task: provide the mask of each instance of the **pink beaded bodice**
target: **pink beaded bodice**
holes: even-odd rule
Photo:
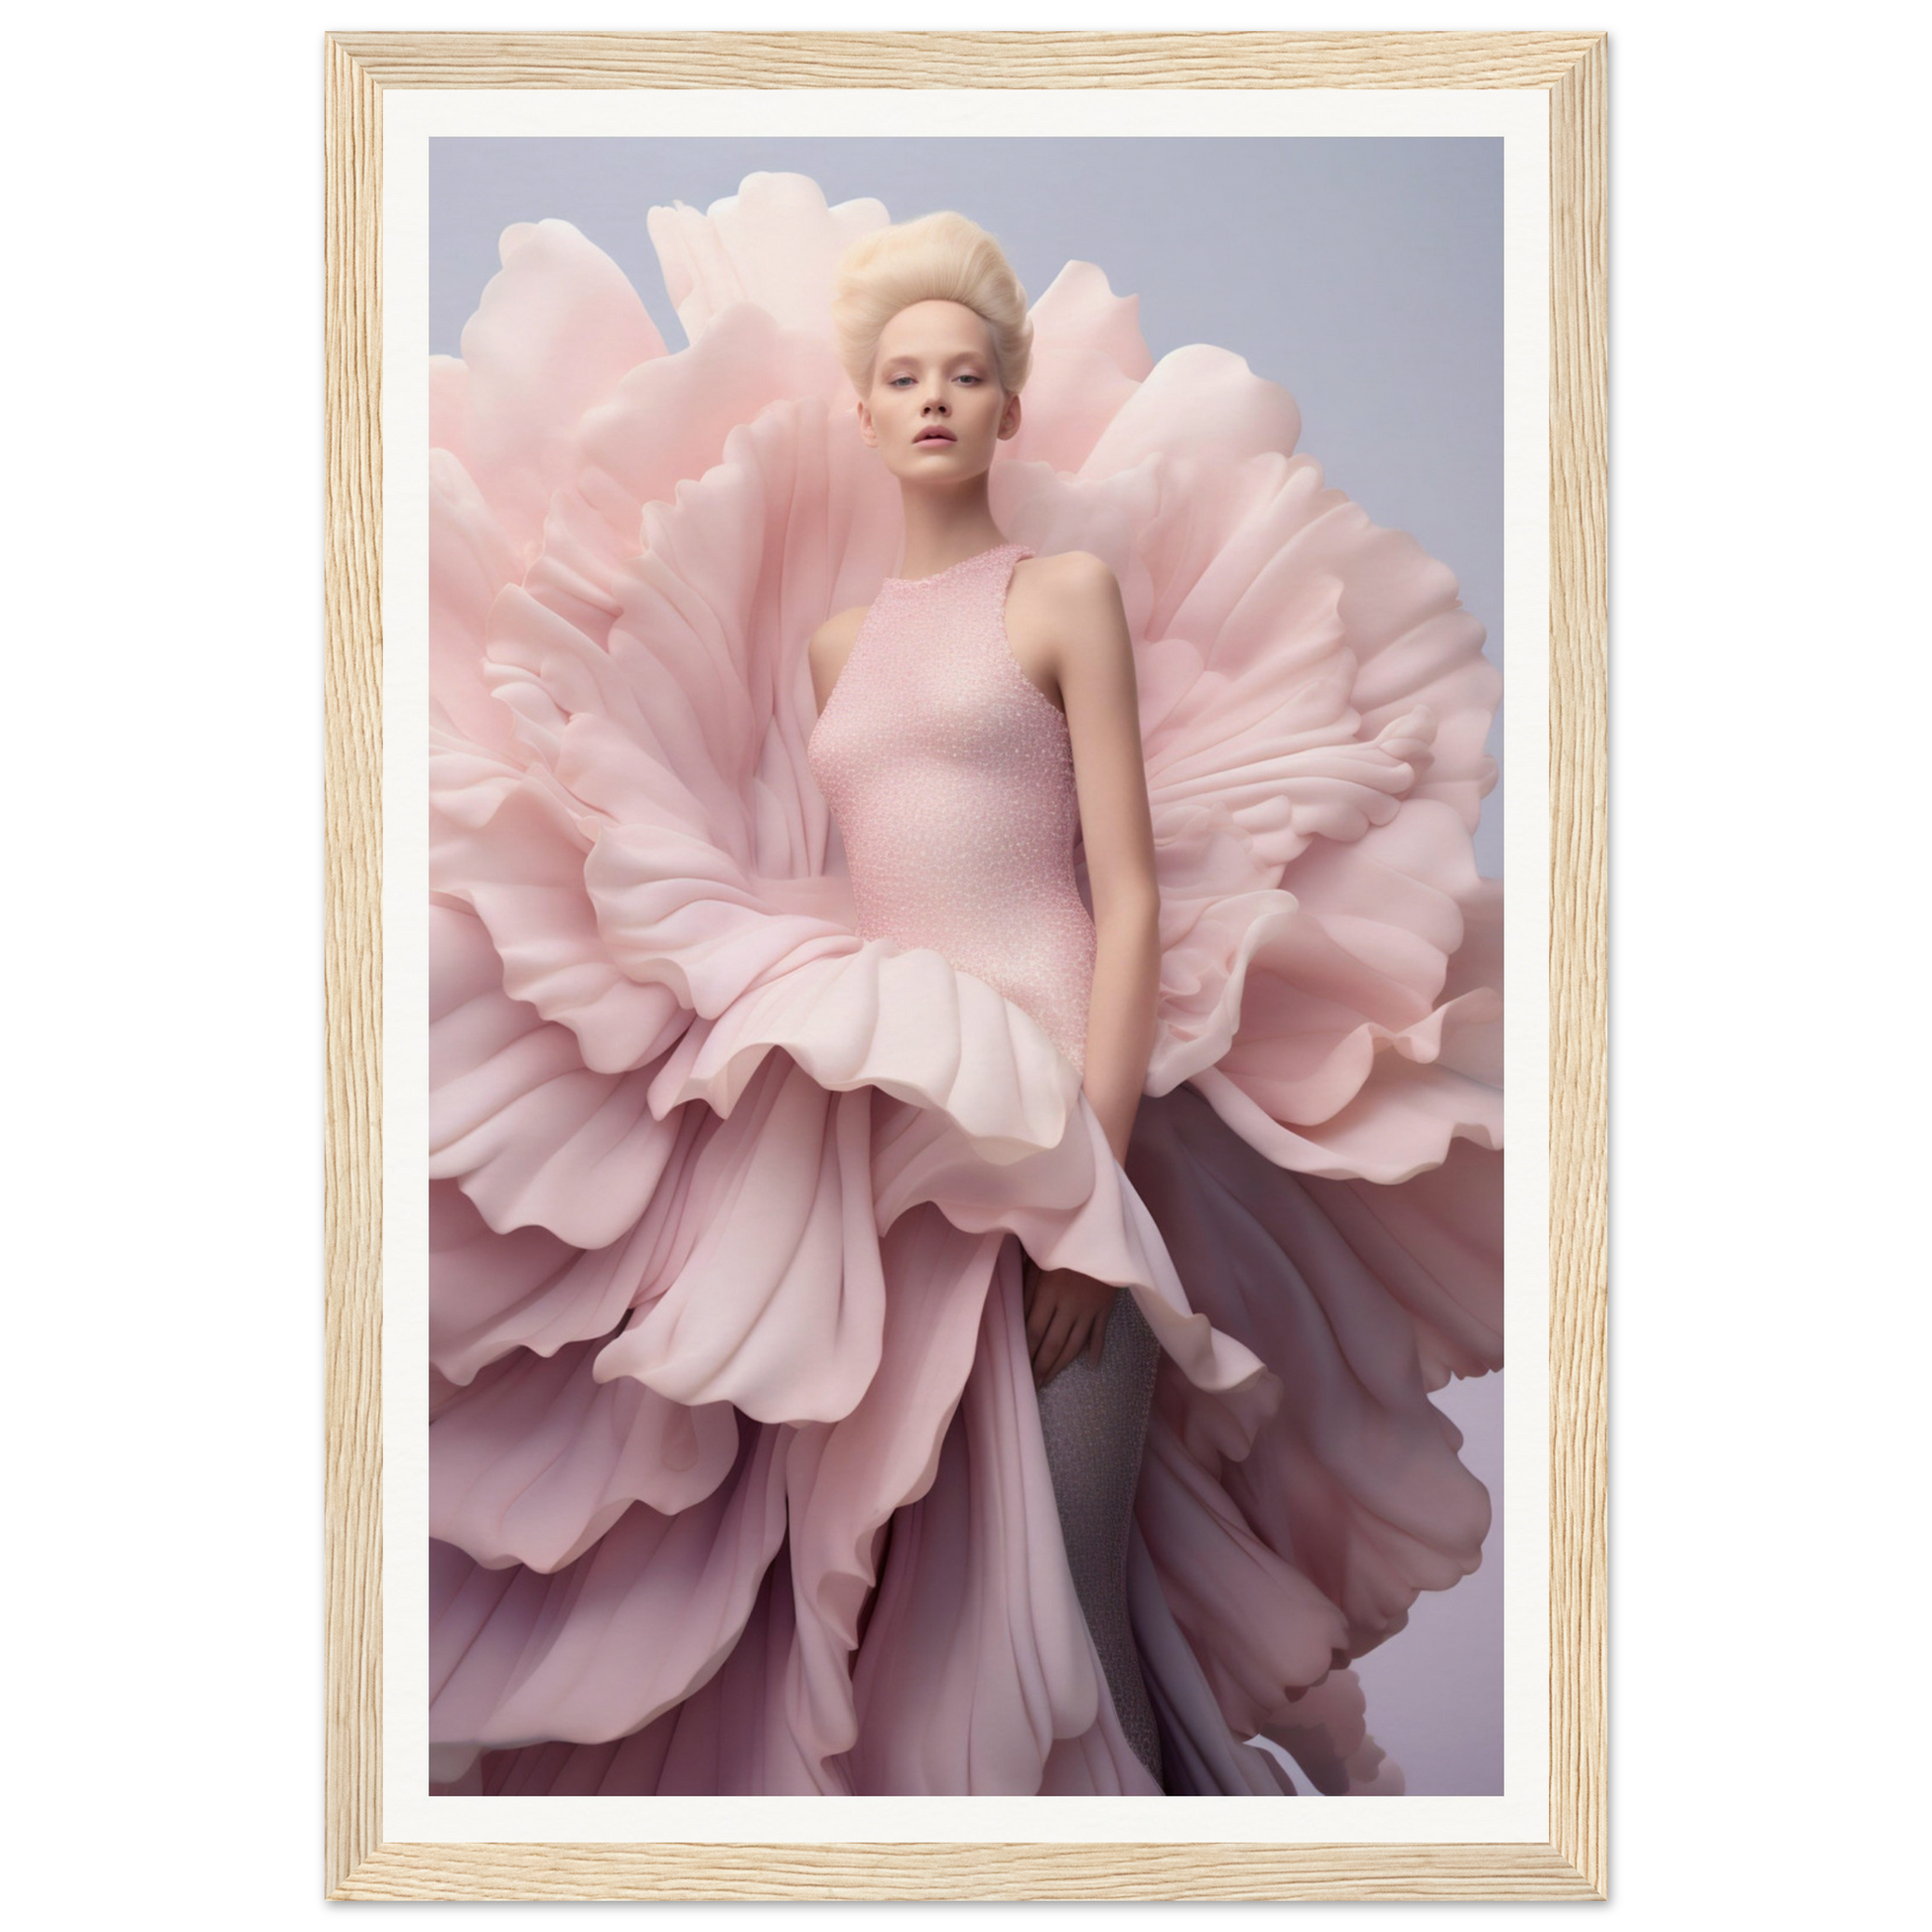
[[[840,831],[853,889],[860,936],[936,949],[957,969],[984,980],[1031,1014],[1077,1069],[1083,1067],[1096,934],[1073,869],[1079,816],[1069,732],[1062,712],[1023,671],[1008,642],[1004,612],[1014,567],[1032,550],[1009,542],[924,579],[885,579],[807,745],[808,761]]]

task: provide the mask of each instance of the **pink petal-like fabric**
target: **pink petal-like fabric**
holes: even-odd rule
[[[1359,1656],[1400,1629],[1418,1588],[1446,1588],[1476,1567],[1491,1515],[1488,1493],[1455,1456],[1460,1435],[1427,1397],[1431,1381],[1417,1336],[1424,1323],[1468,1343],[1467,1364],[1480,1348],[1499,1360],[1498,1269],[1446,1288],[1427,1271],[1439,1252],[1420,1216],[1401,1225],[1418,1249],[1406,1255],[1388,1228],[1363,1209],[1354,1185],[1283,1173],[1229,1128],[1199,1094],[1186,1087],[1141,1106],[1128,1171],[1166,1236],[1186,1292],[1207,1319],[1269,1364],[1284,1385],[1281,1404],[1261,1422],[1252,1446],[1231,1456],[1182,1438],[1180,1447],[1200,1470],[1173,1458],[1172,1480],[1198,1485],[1207,1478],[1230,1499],[1228,1535],[1208,1536],[1207,1510],[1150,1507],[1150,1477],[1145,1472],[1137,1514],[1157,1566],[1215,1628],[1203,1652],[1239,1657],[1244,1628],[1269,1600],[1248,1580],[1263,1552],[1290,1564],[1321,1595],[1326,1626],[1308,1608],[1295,1621],[1345,1656]],[[1148,1461],[1178,1385],[1170,1374],[1159,1387]],[[1302,1660],[1279,1682],[1282,1695],[1316,1680]],[[1500,1224],[1500,1192],[1476,1193],[1485,1219]],[[1273,1719],[1266,1710],[1242,1714],[1251,1734]],[[1374,1197],[1401,1197],[1402,1189],[1362,1189]]]
[[[528,1566],[486,1567],[456,1545],[433,1544],[430,1650],[432,1738],[443,1776],[457,1776],[473,1752],[559,1737],[601,1742],[638,1728],[685,1698],[716,1670],[739,1637],[784,1531],[784,1429],[747,1428],[731,1474],[701,1499],[672,1514],[632,1504],[583,1557],[551,1575]]]
[[[477,1795],[709,1795],[714,1794],[810,1795],[827,1789],[817,1781],[786,1721],[781,1685],[792,1639],[791,1594],[783,1586],[784,1564],[778,1560],[767,1570],[747,1622],[719,1670],[664,1715],[619,1739],[601,1742],[554,1741],[474,1754],[466,1772],[435,1789]]]
[[[794,1734],[808,1740],[815,1778],[823,1790],[853,1790],[849,1758],[859,1727],[853,1660],[879,1576],[883,1541],[897,1511],[926,1494],[937,1473],[943,1441],[974,1366],[995,1269],[1012,1262],[998,1237],[969,1238],[928,1206],[900,1217],[879,1243],[887,1292],[879,1366],[858,1406],[836,1421],[801,1427],[792,1441],[787,1472],[796,1636],[787,1666],[786,1698]]]
[[[1091,550],[1115,570],[1133,631],[1162,909],[1155,1047],[1128,1161],[1116,1162],[1075,1070],[1031,1013],[933,950],[859,936],[840,838],[804,757],[816,710],[804,643],[828,613],[870,602],[899,559],[898,491],[858,435],[828,317],[838,253],[890,217],[876,200],[830,206],[805,176],[757,173],[710,208],[654,207],[648,228],[689,345],[668,350],[616,266],[565,221],[517,225],[456,358],[431,358],[430,879],[431,1789],[480,1793],[1151,1793],[1156,1785],[1120,1727],[1063,1551],[1024,1335],[1021,1253],[1124,1287],[1163,1350],[1129,1549],[1128,1597],[1172,1791],[1288,1795],[1278,1744],[1322,1792],[1399,1791],[1345,1665],[1401,1628],[1414,1598],[1476,1568],[1490,1509],[1430,1390],[1500,1366],[1501,903],[1471,858],[1499,683],[1448,570],[1322,482],[1291,395],[1208,344],[1155,358],[1099,267],[1070,262],[1037,301],[1026,418],[989,479],[998,521],[1033,551]]]
[[[1031,309],[1035,351],[1021,427],[1009,446],[1013,460],[1043,460],[1062,470],[1078,470],[1154,364],[1138,328],[1138,298],[1114,296],[1103,274],[1092,263],[1069,262]]]
[[[1391,1762],[1366,1729],[1365,1705],[1357,1672],[1343,1669],[1334,1671],[1297,1701],[1291,1720],[1268,1727],[1264,1734],[1285,1747],[1320,1793],[1327,1795],[1403,1795],[1407,1786],[1399,1766]]]
[[[774,1056],[693,1161],[679,1218],[698,1230],[689,1253],[597,1359],[599,1380],[627,1376],[687,1406],[727,1403],[761,1422],[832,1421],[851,1412],[874,1378],[880,1361],[886,1298],[874,1204],[868,1091],[829,1093],[800,1068]]]
[[[614,263],[568,222],[550,219],[504,232],[500,268],[461,336],[466,383],[439,385],[439,429],[475,480],[506,539],[519,550],[534,543],[550,493],[565,471],[581,417],[636,365],[663,355],[666,347],[636,294]]]
[[[588,1069],[570,1030],[544,1022],[533,1009],[508,995],[480,922],[442,904],[429,908],[433,957],[430,1043],[431,1177],[456,1179],[494,1229],[541,1225],[577,1246],[602,1247],[632,1226],[648,1203],[675,1146],[677,1129],[650,1111],[651,1068],[609,1074]]]
[[[727,1402],[688,1408],[631,1379],[603,1383],[587,1396],[582,1386],[590,1344],[578,1343],[548,1358],[524,1351],[500,1359],[443,1405],[432,1424],[430,1534],[464,1549],[488,1569],[520,1564],[544,1573],[562,1569],[589,1550],[635,1500],[672,1516],[711,1495],[732,1466],[740,1436],[735,1412]]]
[[[739,301],[761,308],[787,329],[827,339],[835,263],[851,241],[890,222],[887,207],[873,199],[856,200],[829,208],[818,186],[805,176],[762,172],[748,176],[737,195],[716,200],[702,214],[681,203],[650,208],[647,228],[672,302],[689,337],[696,344]]]
[[[1006,1265],[994,1283],[962,1404],[942,1444],[932,1486],[893,1520],[893,1558],[860,1647],[854,1676],[859,1733],[849,1757],[856,1791],[922,1794],[1038,1792],[1057,1740],[1095,1737],[1084,1789],[1120,1792],[1156,1789],[1122,1734],[1066,1567],[1038,1563],[1035,1552],[1055,1547],[1058,1528],[1026,1344],[1018,1266]],[[1063,1790],[1072,1767],[1062,1762],[1057,1772]]]

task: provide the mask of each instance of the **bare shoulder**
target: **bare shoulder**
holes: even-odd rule
[[[822,711],[850,655],[870,607],[849,607],[834,614],[821,623],[808,641],[807,652],[818,708]]]
[[[1040,669],[1057,678],[1068,665],[1097,657],[1104,659],[1129,648],[1122,591],[1111,565],[1091,551],[1073,550],[1024,560],[1017,571],[1013,602],[1020,607],[1019,621],[1037,656]]]
[[[1018,568],[1035,595],[1071,612],[1101,608],[1120,597],[1119,585],[1112,567],[1102,558],[1087,550],[1072,550],[1024,560]]]
[[[827,618],[812,635],[809,647],[814,654],[833,654],[836,662],[851,647],[869,612],[869,607],[859,606],[840,611]]]

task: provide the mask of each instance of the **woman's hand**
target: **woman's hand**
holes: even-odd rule
[[[1108,1316],[1119,1289],[1070,1269],[1040,1270],[1029,1256],[1024,1263],[1024,1300],[1027,1333],[1036,1388],[1042,1386],[1086,1347],[1093,1362],[1100,1361]]]

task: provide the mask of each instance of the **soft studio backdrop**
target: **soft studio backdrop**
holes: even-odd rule
[[[669,346],[685,343],[645,229],[648,207],[680,201],[704,208],[758,169],[809,174],[831,202],[876,198],[896,221],[953,207],[995,233],[1035,301],[1069,259],[1098,263],[1117,294],[1138,296],[1140,327],[1155,357],[1196,341],[1231,349],[1294,395],[1304,419],[1300,447],[1378,523],[1408,530],[1457,576],[1463,602],[1488,628],[1486,652],[1502,665],[1502,142],[1488,138],[436,138],[430,143],[430,350],[451,354],[497,262],[497,236],[511,223],[559,216],[572,222],[625,271]],[[1410,1794],[1482,1794],[1502,1791],[1502,1380],[1494,1374],[1449,1384],[1432,1399],[1466,1435],[1462,1459],[1489,1489],[1496,1512],[1479,1571],[1447,1592],[1422,1594],[1404,1631],[1358,1662],[1374,1736],[1403,1768]],[[1485,800],[1475,854],[1483,875],[1502,876],[1502,783]],[[1488,743],[1500,763],[1502,712]]]

